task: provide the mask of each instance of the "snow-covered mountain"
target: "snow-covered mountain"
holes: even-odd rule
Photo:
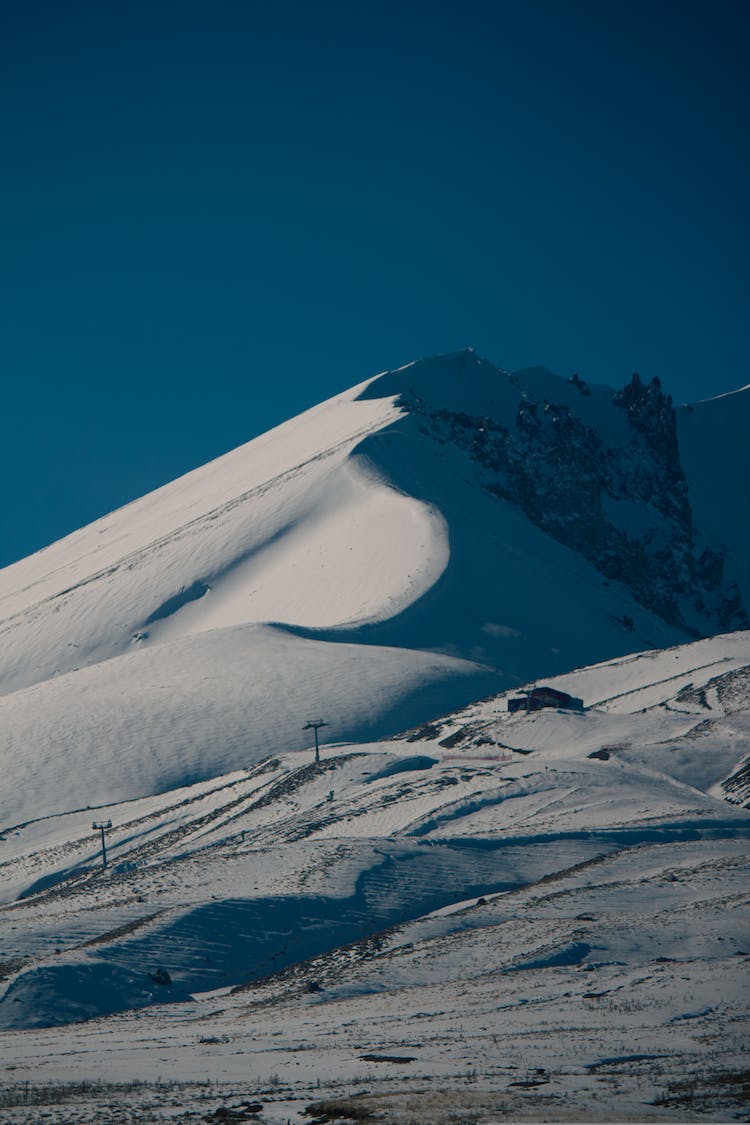
[[[468,350],[407,365],[361,384],[230,453],[0,572],[0,764],[9,783],[0,812],[0,825],[85,804],[139,797],[243,767],[267,753],[304,746],[306,720],[323,716],[335,741],[380,738],[502,688],[626,653],[746,624],[750,592],[750,532],[739,514],[747,497],[748,459],[745,450],[750,390],[675,411],[655,381],[645,387],[636,378],[620,393],[535,369],[509,375]],[[70,763],[87,762],[83,784]]]
[[[5,1122],[151,1120],[349,1121],[368,1117],[418,1125],[517,1118],[624,1120],[738,1116],[746,1099],[747,864],[750,827],[750,630],[742,629],[750,596],[746,427],[750,390],[676,410],[657,384],[633,379],[621,393],[535,369],[508,375],[467,351],[409,365],[371,380],[1,572],[0,821],[0,1055],[11,1069],[0,1091]],[[583,710],[509,711],[509,697],[540,683],[583,699]],[[313,760],[306,723],[327,720],[321,762]],[[100,867],[98,823],[107,823],[108,867]]]
[[[750,469],[742,435],[750,410],[750,389],[677,412],[656,378],[644,386],[637,373],[622,391],[590,386],[577,376],[566,382],[539,368],[503,377],[488,363],[467,352],[414,366],[399,400],[436,440],[460,448],[482,468],[481,485],[492,493],[517,505],[537,527],[590,560],[604,576],[622,582],[642,604],[664,619],[699,634],[749,625],[743,599],[748,593],[747,528],[733,534],[733,501],[747,497]],[[689,446],[687,474],[681,458],[681,446]],[[435,376],[440,366],[446,369],[443,379]]]
[[[738,514],[748,494],[747,428],[750,390],[675,411],[655,380],[645,388],[636,378],[620,393],[535,369],[509,375],[468,350],[412,364],[370,380],[0,572],[0,763],[11,783],[0,812],[0,824],[87,802],[132,798],[241,767],[271,750],[305,746],[300,727],[322,713],[334,739],[378,738],[514,683],[746,623],[750,589],[750,533]],[[72,758],[89,763],[83,790],[70,767]]]

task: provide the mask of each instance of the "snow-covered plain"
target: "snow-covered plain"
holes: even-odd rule
[[[374,1117],[396,1122],[743,1119],[750,1092],[746,1062],[750,765],[750,632],[693,641],[529,521],[519,508],[487,491],[475,461],[424,432],[398,405],[403,392],[449,410],[502,417],[527,394],[571,402],[614,442],[624,423],[606,388],[578,389],[538,368],[509,377],[467,352],[373,379],[0,573],[0,928],[0,1042],[2,1123],[228,1120],[293,1121],[341,1121]],[[734,507],[746,496],[727,427],[741,435],[748,394],[680,413],[697,542],[718,543],[746,600],[749,553],[745,526],[728,530],[715,511],[721,489]],[[549,683],[585,699],[585,711],[508,714],[507,697],[530,682]],[[306,722],[326,718],[321,763],[314,762]],[[104,871],[93,821],[112,820]]]

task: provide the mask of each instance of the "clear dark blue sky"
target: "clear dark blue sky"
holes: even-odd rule
[[[634,370],[659,375],[678,400],[705,397],[750,381],[746,299],[748,273],[746,3],[639,0],[400,1],[112,0],[5,0],[0,10],[0,78],[4,116],[0,183],[2,404],[0,565],[10,562],[365,377],[413,358],[470,344],[503,367],[546,364],[561,373],[619,384]]]

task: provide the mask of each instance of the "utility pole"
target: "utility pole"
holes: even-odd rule
[[[101,835],[102,863],[103,868],[107,868],[107,857],[105,835],[106,830],[113,826],[110,818],[107,822],[92,822],[92,828],[100,831]]]
[[[329,724],[321,719],[314,721],[308,721],[305,727],[301,728],[304,730],[313,729],[315,738],[315,762],[320,763],[319,741],[318,734],[319,729],[329,725]]]

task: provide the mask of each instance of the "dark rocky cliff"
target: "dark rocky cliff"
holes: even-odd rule
[[[576,396],[583,402],[592,394],[587,384],[577,376],[562,384],[567,402],[554,401],[525,387],[523,378],[499,372],[497,377],[511,381],[517,389],[515,415],[482,416],[429,403],[430,392],[402,391],[400,404],[417,419],[421,431],[437,441],[459,447],[482,469],[482,483],[488,491],[519,506],[533,523],[568,547],[578,551],[607,578],[626,584],[640,603],[670,623],[698,635],[749,627],[748,617],[735,583],[725,581],[723,554],[710,546],[697,549],[686,480],[681,464],[674,407],[657,378],[645,383],[637,376],[609,398],[608,413],[619,414],[626,424],[613,440],[613,427],[592,424],[592,410],[576,410]]]

